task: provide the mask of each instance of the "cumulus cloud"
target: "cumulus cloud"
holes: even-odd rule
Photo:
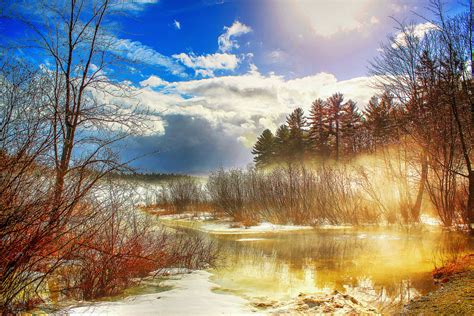
[[[184,65],[195,70],[195,75],[207,76],[211,77],[214,75],[214,71],[219,70],[234,70],[238,65],[240,61],[235,55],[231,54],[223,53],[219,53],[197,56],[193,54],[180,53],[172,56],[174,58],[179,61]]]
[[[208,77],[214,77],[215,71],[222,70],[234,71],[242,60],[234,54],[227,53],[234,48],[238,48],[239,46],[235,38],[252,31],[250,27],[236,20],[230,27],[224,27],[225,32],[218,37],[219,52],[213,54],[201,55],[196,55],[192,53],[183,53],[172,55],[172,57],[179,61],[182,64],[194,70],[195,76]]]
[[[218,37],[219,50],[223,52],[227,52],[235,48],[238,48],[239,46],[235,38],[248,33],[252,31],[250,27],[238,21],[234,21],[234,23],[229,27],[224,27],[225,32]]]
[[[407,46],[407,36],[412,37],[412,36],[418,39],[422,39],[429,31],[437,29],[436,25],[430,22],[427,22],[409,26],[403,31],[398,32],[395,36],[393,42],[392,47],[403,46]]]
[[[146,136],[149,135],[164,135],[166,123],[160,114],[155,112],[148,105],[142,104],[137,96],[139,91],[127,81],[112,84],[104,82],[99,85],[92,85],[87,88],[88,96],[92,97],[97,104],[103,104],[102,109],[95,114],[96,109],[87,109],[85,110],[105,119],[101,119],[85,121],[81,128],[85,131],[91,132],[112,133]],[[149,78],[152,82],[156,77],[152,76]],[[130,122],[133,124],[122,124],[125,122]]]
[[[173,24],[176,29],[180,30],[181,28],[181,23],[179,21],[175,20],[174,20]]]
[[[274,130],[285,121],[285,117],[296,107],[302,107],[307,114],[312,101],[317,98],[326,98],[336,92],[343,93],[346,100],[350,98],[357,102],[358,106],[363,109],[372,95],[376,92],[370,85],[371,77],[360,77],[347,80],[339,80],[332,74],[324,73],[288,80],[281,76],[261,74],[255,66],[245,75],[225,76],[184,81],[170,82],[155,89],[143,89],[133,100],[151,111],[151,115],[161,118],[161,125],[157,124],[158,131],[154,134],[150,131],[150,137],[137,139],[136,152],[146,152],[154,148],[160,150],[160,154],[143,165],[149,166],[155,161],[154,170],[180,171],[203,172],[223,166],[244,166],[251,161],[250,149],[257,136],[266,128]],[[145,81],[161,81],[152,76]]]
[[[156,87],[165,86],[169,83],[168,82],[154,75],[151,75],[148,79],[144,80],[139,83],[141,87],[152,87],[150,88]]]
[[[341,81],[331,74],[325,73],[289,80],[274,75],[266,76],[259,73],[255,67],[250,73],[238,76],[226,76],[189,81],[171,82],[160,90],[145,90],[138,96],[141,103],[150,107],[158,113],[163,113],[203,118],[213,126],[237,139],[249,133],[255,135],[267,128],[275,129],[295,107],[302,107],[307,110],[315,98],[326,98],[336,92],[340,92],[357,102],[360,108],[363,108],[375,91],[370,85],[370,77],[362,77]]]

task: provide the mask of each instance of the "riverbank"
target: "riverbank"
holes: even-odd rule
[[[474,254],[470,254],[465,256],[458,261],[450,263],[443,267],[434,270],[433,273],[434,280],[439,284],[439,288],[431,292],[427,295],[417,298],[404,307],[403,314],[410,315],[474,315]]]
[[[392,225],[387,223],[359,225],[343,224],[337,225],[329,224],[307,225],[296,225],[291,223],[285,224],[280,224],[269,222],[257,222],[250,225],[245,225],[240,222],[236,222],[232,218],[211,212],[205,212],[177,213],[161,209],[155,209],[151,208],[142,210],[157,217],[164,226],[175,228],[188,228],[209,234],[215,234],[219,235],[230,234],[254,234],[263,233],[294,232],[317,229],[328,230],[341,230],[378,227],[379,228],[391,228],[396,227],[406,229],[419,229],[430,230],[443,228],[440,221],[433,217],[424,214],[420,216],[420,223],[411,225],[399,226],[401,225]]]
[[[180,227],[193,229],[204,233],[221,235],[228,234],[249,234],[287,232],[291,232],[307,230],[312,230],[313,226],[291,225],[282,225],[265,222],[257,223],[251,226],[245,226],[228,218],[215,218],[212,214],[206,213],[195,214],[189,213],[185,213],[183,214],[172,214],[159,216],[160,222],[166,226],[175,228]]]

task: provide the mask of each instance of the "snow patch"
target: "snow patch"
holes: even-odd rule
[[[162,215],[158,218],[168,220],[182,220],[189,219],[205,221],[214,219],[216,217],[212,214],[207,212],[204,212],[200,213],[184,213],[176,214]]]
[[[230,227],[229,223],[223,222],[217,222],[215,223],[210,223],[204,224],[199,228],[203,231],[212,234],[249,234],[256,233],[279,232],[293,231],[306,230],[310,230],[314,228],[310,226],[290,225],[282,225],[274,224],[266,222],[261,223],[255,226],[245,227]]]
[[[194,271],[192,273],[181,275],[167,281],[164,285],[170,285],[174,288],[168,291],[152,294],[132,296],[117,302],[111,302],[93,303],[83,306],[72,307],[64,311],[60,314],[79,315],[224,315],[256,315],[260,314],[250,307],[245,299],[236,296],[224,294],[219,294],[211,291],[218,286],[208,280],[211,274],[205,271]]]
[[[241,239],[237,239],[236,241],[241,242],[256,241],[267,240],[267,238],[239,238]]]

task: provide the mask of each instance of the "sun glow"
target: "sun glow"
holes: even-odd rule
[[[375,4],[373,0],[345,1],[338,0],[334,1],[320,0],[305,0],[303,1],[294,1],[291,6],[285,6],[284,10],[277,10],[282,15],[278,17],[283,19],[288,27],[295,27],[304,26],[305,29],[309,29],[317,35],[328,38],[340,32],[361,31],[368,27],[379,23],[379,18],[373,14]]]

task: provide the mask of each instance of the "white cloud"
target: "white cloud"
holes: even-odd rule
[[[202,69],[195,69],[195,75],[196,77],[200,76],[204,78],[205,77],[212,77],[214,76],[214,72],[212,70]]]
[[[249,65],[249,71],[248,73],[252,75],[260,75],[258,69],[258,68],[255,64],[251,63]]]
[[[246,34],[252,31],[250,27],[238,21],[234,21],[234,23],[229,27],[224,27],[225,32],[219,36],[218,40],[219,50],[223,52],[227,52],[235,48],[238,48],[239,46],[237,42],[234,38],[238,37],[244,34]]]
[[[145,45],[140,42],[127,39],[120,39],[111,37],[112,45],[111,43],[111,48],[115,53],[132,61],[137,62],[145,63],[150,65],[159,66],[163,67],[167,69],[172,73],[176,75],[182,74],[184,70],[182,66],[178,64],[171,58],[161,54],[152,48]]]
[[[110,133],[125,133],[137,136],[164,135],[165,131],[166,123],[162,116],[152,112],[150,107],[146,104],[141,104],[135,87],[128,81],[123,81],[119,83],[111,84],[104,82],[97,85],[92,85],[87,88],[88,93],[94,98],[97,103],[105,105],[98,115],[104,115],[104,111],[108,114],[105,120],[92,120],[83,122],[80,129],[90,132],[98,131]],[[85,110],[93,114],[96,109],[93,107]],[[133,124],[123,124],[124,120],[130,122],[133,120]]]
[[[406,27],[405,31],[401,31],[396,34],[394,38],[394,43],[393,41],[392,47],[403,46],[407,46],[407,36],[412,37],[412,36],[418,39],[422,39],[429,31],[437,29],[437,26],[430,22],[424,22],[426,23],[422,23]]]
[[[145,87],[157,87],[164,86],[168,85],[168,82],[154,75],[151,75],[149,78],[140,82],[140,86]]]
[[[215,71],[222,70],[226,70],[231,71],[235,70],[241,61],[241,59],[235,55],[228,53],[231,49],[240,47],[234,38],[253,31],[250,27],[237,21],[236,21],[229,27],[224,27],[225,32],[219,36],[218,41],[220,52],[204,55],[196,55],[193,53],[181,53],[172,55],[172,57],[179,61],[182,64],[195,71],[195,76],[208,77],[214,77]],[[254,54],[250,53],[242,58],[252,58]]]
[[[156,4],[160,1],[158,0],[115,0],[111,2],[114,6],[118,7],[122,10],[135,11],[141,11],[148,5]]]
[[[179,21],[175,20],[174,20],[173,24],[176,29],[180,30],[181,28],[181,23]]]
[[[367,77],[354,78],[350,80],[339,81],[334,75],[326,73],[319,73],[314,75],[291,80],[287,80],[280,76],[270,75],[266,76],[259,73],[257,68],[252,67],[248,74],[237,76],[227,76],[169,83],[160,90],[145,89],[138,96],[140,103],[149,108],[159,115],[181,115],[201,118],[210,122],[211,126],[247,145],[251,144],[257,135],[265,128],[275,129],[293,109],[299,106],[303,107],[307,114],[312,101],[317,98],[326,98],[336,92],[342,92],[346,99],[350,98],[357,102],[360,109],[364,108],[369,99],[376,91],[370,87],[371,78]]]
[[[222,53],[218,53],[199,56],[192,54],[181,53],[171,56],[180,62],[184,65],[195,70],[196,75],[208,76],[210,77],[214,76],[214,71],[219,70],[234,70],[238,65],[240,61],[236,56],[232,54]]]

